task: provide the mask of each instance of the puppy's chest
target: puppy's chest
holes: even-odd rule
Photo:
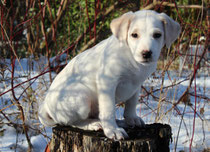
[[[127,78],[125,79],[120,80],[118,85],[116,89],[116,97],[115,97],[117,102],[125,101],[132,97],[139,88],[141,84],[140,80],[136,79],[134,79],[130,78],[130,79]]]

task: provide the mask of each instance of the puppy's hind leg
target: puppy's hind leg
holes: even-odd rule
[[[102,130],[102,128],[101,123],[99,119],[85,119],[87,120],[83,120],[79,122],[77,122],[72,126],[78,128],[85,130],[91,130],[95,131]]]
[[[69,106],[68,111],[71,109],[73,114],[68,124],[74,127],[86,130],[92,130],[96,131],[101,129],[102,128],[101,125],[100,120],[95,117],[91,119],[90,118],[90,117],[92,110],[95,111],[97,108],[96,104],[92,103],[93,102],[95,101],[94,95],[92,95],[92,92],[84,85],[80,83],[76,83],[75,85],[72,85],[68,91],[69,93],[70,91],[71,95],[68,99],[70,104],[63,105],[66,107]],[[94,112],[94,117],[96,114],[97,116],[97,112]]]

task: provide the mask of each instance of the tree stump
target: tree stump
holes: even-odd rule
[[[115,141],[107,138],[104,136],[103,131],[88,131],[75,128],[68,126],[58,126],[53,128],[53,132],[52,139],[50,144],[50,148],[51,152],[170,152],[169,145],[172,138],[171,128],[169,125],[156,123],[147,125],[143,128],[134,127],[136,128],[123,127],[129,135],[129,139],[119,141]]]

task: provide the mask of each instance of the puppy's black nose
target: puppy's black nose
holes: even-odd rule
[[[146,59],[147,59],[151,58],[152,52],[153,51],[147,50],[143,50],[142,55],[143,58]]]

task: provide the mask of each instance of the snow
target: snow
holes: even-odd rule
[[[164,115],[172,107],[172,103],[176,103],[177,101],[189,85],[189,80],[186,80],[187,74],[185,76],[179,77],[177,71],[169,71],[169,74],[164,75],[162,98],[160,113],[159,114],[160,118],[158,122],[162,123],[171,124],[173,135],[173,141],[170,146],[171,151],[189,151],[189,147],[193,133],[193,128],[195,101],[196,99],[196,107],[197,115],[195,115],[195,127],[192,145],[192,151],[201,151],[210,147],[210,103],[206,100],[210,98],[210,79],[208,75],[204,74],[197,76],[192,85],[190,92],[194,94],[196,85],[196,92],[198,96],[207,97],[207,99],[203,98],[196,98],[193,96],[189,96],[189,98],[191,105],[178,104],[176,108]],[[51,128],[45,128],[41,125],[39,123],[36,112],[39,106],[43,100],[47,90],[50,84],[49,79],[49,74],[45,74],[38,78],[26,83],[15,89],[15,94],[17,98],[22,94],[24,90],[28,93],[20,97],[26,116],[26,123],[29,127],[28,135],[30,136],[30,140],[33,146],[33,151],[36,152],[44,151],[45,148],[50,139],[52,131]],[[9,121],[7,120],[0,114],[0,151],[8,152],[13,151],[21,152],[27,150],[28,144],[22,130],[15,129],[15,127],[11,126]],[[21,59],[19,64],[16,60],[15,75],[15,85],[25,81],[38,75],[44,71],[47,63],[45,57],[43,57],[38,60]],[[157,115],[158,100],[151,96],[147,97],[137,106],[137,114],[142,117],[145,123],[154,123]],[[21,125],[22,121],[18,119],[19,113],[17,107],[12,105],[12,91],[0,96],[0,109],[7,107],[6,109],[2,110],[10,119],[13,122]],[[160,89],[162,84],[161,71],[157,71],[155,75],[147,79],[143,86],[149,91],[151,87],[155,89]],[[10,60],[5,60],[0,62],[4,62],[8,67],[4,74],[4,80],[0,85],[0,93],[3,93],[11,88],[11,74]],[[123,113],[124,109],[121,107],[117,107],[116,117],[119,119],[123,119]],[[157,90],[153,95],[159,98],[161,91]],[[31,110],[32,103],[33,103],[33,107],[36,111]],[[54,78],[56,74],[54,72],[51,77]],[[143,90],[142,95],[147,94]],[[179,83],[178,85],[171,86],[171,85]],[[30,64],[34,64],[31,69]],[[65,54],[61,57],[65,58]],[[51,61],[55,60],[54,57]],[[1,74],[0,78],[3,79]]]

